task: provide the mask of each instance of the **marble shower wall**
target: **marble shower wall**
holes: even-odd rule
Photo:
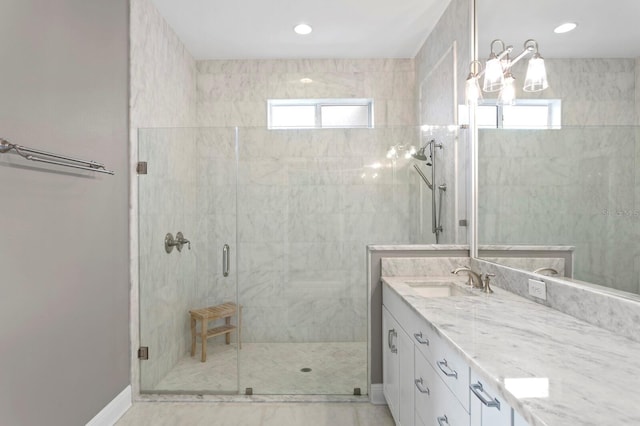
[[[198,74],[197,78],[198,90],[197,107],[198,125],[204,127],[267,127],[267,99],[325,98],[374,98],[374,119],[376,127],[416,125],[415,100],[416,99],[414,59],[293,59],[288,60],[227,60],[201,61],[197,62]],[[302,78],[309,78],[314,81],[309,84],[301,83]]]
[[[459,226],[459,220],[467,218],[467,195],[466,184],[469,180],[468,169],[469,131],[461,129],[449,129],[449,126],[458,124],[458,105],[464,103],[464,85],[471,57],[470,9],[469,0],[452,0],[448,7],[419,52],[416,57],[416,79],[417,83],[419,123],[425,129],[422,136],[422,143],[433,138],[444,146],[442,150],[438,149],[436,153],[438,164],[436,171],[436,185],[446,183],[447,189],[443,195],[441,244],[464,244],[467,240],[467,228]],[[422,216],[431,219],[431,200],[428,196],[422,206]],[[426,174],[430,177],[431,168],[423,165]]]
[[[223,240],[233,246],[237,229],[238,247],[231,247],[236,260],[240,302],[243,306],[243,339],[250,341],[366,341],[366,244],[413,242],[418,221],[416,192],[418,181],[408,171],[411,162],[402,159],[392,162],[385,157],[389,147],[398,144],[417,144],[413,60],[373,60],[298,60],[204,61],[198,63],[198,122],[202,128],[198,146],[212,161],[203,160],[199,166],[199,176],[207,176],[207,182],[198,182],[199,197],[208,209],[208,215],[201,224],[201,234],[218,246],[211,249],[211,262],[198,262],[199,283],[209,282],[198,293],[209,303],[217,303],[231,297],[229,281],[221,276],[218,263]],[[285,98],[370,98],[374,99],[376,129],[266,130],[266,100]],[[234,155],[226,137],[220,139],[209,126],[239,126],[238,143],[237,201],[232,180],[236,177]],[[312,84],[299,83],[302,77],[314,79]],[[383,165],[379,169],[368,167],[377,163]]]
[[[149,0],[130,0],[130,127],[131,171],[139,160],[149,162],[149,174],[132,177],[130,189],[131,275],[131,327],[132,341],[148,346],[152,356],[137,369],[138,361],[132,353],[132,381],[135,392],[139,383],[143,390],[152,389],[186,351],[188,334],[188,311],[195,296],[196,250],[166,254],[163,245],[165,233],[182,231],[187,239],[192,239],[196,231],[195,200],[195,170],[192,166],[195,155],[195,135],[193,131],[169,130],[141,130],[139,139],[139,129],[154,127],[187,127],[195,125],[196,93],[196,63],[179,39]]]
[[[191,165],[196,153],[193,130],[142,129],[139,136],[139,155],[141,160],[149,162],[149,173],[138,177],[139,199],[139,269],[140,291],[140,327],[142,344],[149,347],[151,355],[148,361],[141,363],[141,388],[149,391],[176,363],[184,354],[190,343],[190,334],[188,318],[188,310],[194,307],[196,296],[196,253],[200,253],[200,247],[194,239],[197,234],[198,216],[196,206],[196,169]],[[167,254],[164,245],[165,234],[170,232],[174,237],[179,230],[193,243],[192,251],[185,246],[181,252],[176,249]]]
[[[629,59],[547,59],[550,89],[537,96],[562,99],[562,130],[480,130],[479,135],[479,240],[481,244],[555,244],[576,246],[574,272],[577,279],[637,293],[640,289],[638,276],[640,253],[636,242],[639,235],[638,214],[639,144],[635,102],[636,60]],[[525,73],[523,68],[515,73]]]

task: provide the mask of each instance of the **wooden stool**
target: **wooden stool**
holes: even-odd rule
[[[195,356],[196,340],[196,321],[200,319],[201,323],[200,333],[202,349],[201,362],[206,362],[206,353],[207,339],[218,335],[225,334],[225,340],[226,344],[230,344],[231,331],[236,330],[239,348],[241,348],[241,318],[242,306],[238,308],[236,304],[231,302],[227,302],[219,305],[189,311],[191,319],[191,335],[192,339],[191,350],[191,356]],[[209,321],[213,321],[221,318],[225,319],[226,324],[209,329],[208,326]],[[238,310],[238,326],[231,325],[231,318]]]

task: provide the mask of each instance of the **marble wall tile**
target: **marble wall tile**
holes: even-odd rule
[[[468,75],[471,47],[471,36],[468,24],[470,11],[469,2],[462,0],[453,0],[416,56],[416,72],[417,90],[419,94],[418,104],[418,119],[421,126],[442,124],[446,126],[456,124],[457,110],[459,105],[464,103],[464,81]],[[465,185],[456,184],[469,181],[467,174],[469,133],[461,130],[455,135],[448,135],[446,129],[436,129],[435,135],[428,135],[445,144],[446,148],[442,153],[440,165],[446,165],[438,171],[437,183],[447,183],[447,190],[443,195],[443,219],[442,224],[444,231],[441,235],[440,243],[466,243],[467,228],[458,226],[460,219],[468,219],[466,202],[467,196]],[[431,199],[423,197],[423,216],[431,217]],[[430,139],[422,139],[423,143]],[[434,237],[430,242],[436,242]]]
[[[639,342],[637,330],[637,325],[640,321],[640,299],[636,297],[629,297],[624,293],[602,287],[582,283],[575,285],[569,282],[551,277],[546,277],[542,280],[546,283],[547,297],[546,301],[532,297],[528,293],[528,278],[540,279],[539,276],[506,266],[497,265],[483,260],[471,259],[473,269],[484,273],[492,273],[496,275],[492,281],[492,285],[505,289],[526,298],[568,314],[574,317]]]
[[[444,277],[453,277],[451,271],[458,267],[465,266],[470,266],[470,259],[453,257],[449,258],[439,257],[435,258],[424,257],[420,258],[382,258],[381,263],[381,276],[421,276]]]
[[[413,74],[413,61],[404,59],[392,60],[364,60],[334,59],[320,60],[301,59],[297,60],[217,61],[203,61],[198,64],[198,87],[197,110],[198,123],[202,126],[266,126],[266,99],[293,98],[374,98],[377,125],[410,125],[415,124]],[[299,81],[303,78],[311,78],[314,83],[304,84]],[[386,102],[386,107],[377,108]]]
[[[561,130],[508,132],[497,135],[500,131],[481,131],[479,148],[480,164],[480,190],[479,205],[481,242],[499,241],[505,243],[576,244],[575,259],[576,277],[622,289],[633,288],[634,277],[632,268],[619,268],[622,258],[631,265],[634,250],[621,243],[628,240],[633,224],[612,212],[621,211],[633,211],[634,199],[636,184],[634,163],[636,141],[633,127],[596,127],[582,128],[568,127]],[[508,145],[512,142],[519,147],[529,142],[534,142],[534,149],[527,158]],[[579,151],[574,150],[576,145],[581,147]]]
[[[154,354],[141,371],[132,366],[134,389],[138,388],[137,376],[143,389],[150,389],[164,376],[186,349],[185,332],[188,322],[184,317],[195,292],[195,256],[191,251],[168,257],[163,248],[164,235],[182,230],[187,238],[194,238],[196,217],[190,213],[195,210],[195,169],[191,160],[194,156],[194,133],[189,131],[139,130],[152,127],[193,126],[195,122],[196,93],[196,62],[149,0],[136,0],[131,2],[130,19],[131,37],[130,84],[131,170],[138,161],[148,161],[150,174],[132,179],[130,219],[132,238],[131,252],[132,300],[132,341],[140,340]],[[165,209],[171,205],[171,213]]]

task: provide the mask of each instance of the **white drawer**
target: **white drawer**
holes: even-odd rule
[[[469,412],[469,404],[470,392],[469,388],[470,378],[470,370],[467,364],[446,342],[439,338],[432,349],[435,356],[432,365],[438,375],[459,401],[467,412]]]
[[[408,327],[407,332],[413,340],[414,343],[419,350],[431,365],[435,362],[436,355],[435,348],[437,348],[440,343],[440,339],[430,326],[428,324],[426,320],[416,313],[415,312]]]
[[[417,380],[415,394],[416,424],[428,426],[469,426],[470,419],[467,411],[460,403],[450,390],[442,381],[439,376],[418,350],[415,350],[415,375]]]
[[[436,382],[440,380],[428,361],[423,356],[420,351],[416,349],[414,353],[414,400],[416,416],[420,416],[423,423],[428,424],[427,420],[433,418],[432,414],[435,408],[434,400],[436,389]],[[419,424],[421,422],[415,421]]]
[[[436,394],[434,399],[435,407],[433,414],[433,426],[469,426],[470,422],[470,418],[469,414],[466,410],[443,383],[439,382],[440,389],[436,388]]]
[[[393,313],[396,319],[405,330],[414,343],[430,363],[434,362],[435,358],[432,349],[435,345],[438,338],[435,333],[427,323],[425,319],[407,305],[405,301],[396,293],[383,284],[383,305],[387,307],[389,311]]]
[[[471,415],[474,419],[481,418],[481,425],[511,426],[511,408],[491,385],[487,384],[485,380],[480,378],[476,373],[472,371],[470,384],[471,396],[470,394],[471,402],[470,403]]]

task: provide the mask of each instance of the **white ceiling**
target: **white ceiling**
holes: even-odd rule
[[[413,58],[451,0],[151,0],[196,59],[318,58]],[[293,33],[293,26],[302,22],[310,24],[314,30],[310,35],[302,36]]]
[[[196,59],[321,58],[413,58],[451,0],[195,0],[151,0]],[[479,37],[479,57],[488,57],[490,40],[499,38],[512,45],[518,53],[526,39],[533,38],[539,42],[540,52],[544,57],[640,57],[640,0],[477,0]],[[575,31],[562,35],[553,34],[553,28],[565,21],[576,21],[579,25]],[[299,36],[293,32],[293,26],[302,22],[312,25],[314,30],[309,36]]]
[[[480,58],[487,58],[490,52],[490,44],[493,39],[501,39],[507,44],[513,45],[515,54],[521,52],[525,40],[532,38],[538,41],[542,57],[587,58],[603,57],[607,58],[640,57],[640,0],[498,0],[477,0],[478,30],[479,36],[478,53]],[[560,24],[569,21],[579,23],[576,30],[564,34],[554,34],[553,29]]]

